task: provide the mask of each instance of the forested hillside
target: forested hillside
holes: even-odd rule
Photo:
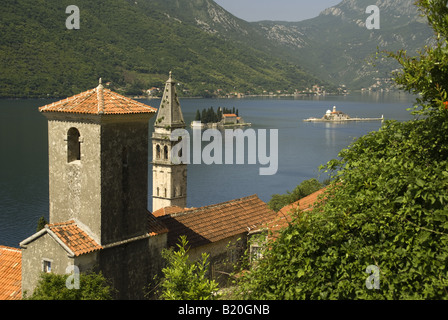
[[[75,3],[80,9],[80,30],[68,30],[65,23],[67,18],[66,8],[74,3],[67,1],[49,1],[15,0],[3,3],[0,13],[0,97],[65,97],[96,86],[100,77],[114,89],[131,95],[140,94],[143,89],[162,86],[170,69],[180,84],[179,92],[183,94],[207,96],[219,89],[224,91],[255,92],[302,89],[323,82],[306,73],[297,66],[256,49],[229,41],[205,31],[193,23],[172,17],[153,0],[135,1],[120,0],[94,1],[80,0]],[[193,5],[199,13],[202,9],[202,1],[195,1]]]

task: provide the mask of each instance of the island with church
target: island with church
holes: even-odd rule
[[[333,111],[329,110],[326,113],[322,118],[314,118],[314,117],[303,120],[305,122],[339,122],[360,121],[384,121],[384,115],[380,118],[363,118],[355,117],[357,118],[352,118],[348,115],[342,112],[337,110],[336,106],[333,106]]]
[[[239,110],[233,107],[233,109],[223,108],[219,107],[216,113],[213,107],[209,107],[211,108],[201,110],[202,112],[198,109],[196,112],[195,120],[191,124],[191,128],[209,129],[213,128],[220,129],[228,127],[240,127],[251,126],[251,123],[245,122],[243,118],[239,114]]]

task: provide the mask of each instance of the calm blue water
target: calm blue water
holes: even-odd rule
[[[406,109],[412,107],[414,99],[406,95],[395,95],[358,96],[320,98],[312,100],[287,98],[260,99],[184,99],[180,101],[187,124],[193,120],[197,109],[220,107],[237,108],[246,121],[253,124],[252,129],[279,129],[279,162],[278,173],[273,176],[259,176],[260,165],[188,165],[188,206],[196,207],[214,204],[254,194],[258,194],[261,199],[267,202],[273,194],[282,194],[300,184],[303,180],[319,177],[318,167],[337,157],[340,150],[347,147],[354,139],[380,128],[380,122],[364,122],[339,124],[309,123],[301,122],[305,118],[321,116],[334,106],[352,116],[367,117],[379,117],[383,114],[387,119],[408,120],[412,117]],[[47,126],[45,117],[38,112],[38,107],[51,103],[51,100],[0,100],[0,245],[18,247],[18,243],[34,233],[39,217],[44,216],[48,219],[48,185]],[[159,107],[160,100],[142,100],[153,107]],[[148,195],[148,208],[152,208],[151,195]],[[149,182],[149,190],[152,190],[151,176]],[[153,119],[149,130],[152,132]]]

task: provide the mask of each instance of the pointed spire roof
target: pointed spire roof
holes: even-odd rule
[[[168,127],[173,128],[185,128],[185,123],[182,112],[176,89],[176,83],[172,77],[172,72],[170,72],[169,77],[166,83],[156,121],[155,122],[155,127],[160,127],[164,128]]]
[[[156,113],[157,109],[154,108],[116,93],[104,88],[102,84],[102,80],[100,77],[98,87],[71,97],[39,108],[39,112],[57,112],[64,113],[110,115],[115,114],[135,114]]]

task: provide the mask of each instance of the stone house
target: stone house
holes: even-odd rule
[[[223,114],[222,117],[222,123],[225,125],[234,124],[238,124],[238,116],[235,114]]]
[[[194,260],[200,259],[203,252],[210,254],[210,269],[211,277],[217,280],[223,285],[227,284],[228,276],[238,264],[248,248],[248,242],[251,232],[258,229],[262,226],[275,218],[275,213],[269,209],[266,203],[259,199],[257,195],[247,197],[200,208],[184,209],[177,207],[172,207],[167,210],[160,210],[154,213],[158,220],[166,226],[169,230],[167,242],[168,247],[175,247],[179,240],[180,235],[186,236],[190,250],[189,255]]]

